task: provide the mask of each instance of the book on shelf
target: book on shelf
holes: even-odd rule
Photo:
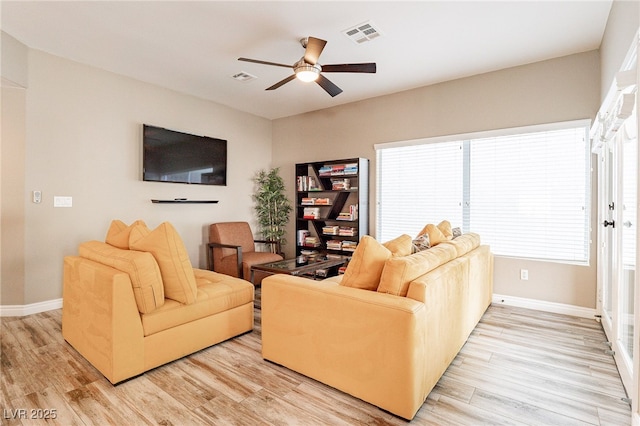
[[[296,179],[297,187],[297,191],[301,192],[306,191],[307,191],[308,185],[307,176],[297,176]]]
[[[348,178],[344,178],[346,179],[333,179],[331,180],[332,184],[332,190],[349,190],[351,187],[350,179]]]
[[[358,163],[350,163],[347,164],[323,165],[319,170],[319,174],[321,177],[338,176],[350,175],[354,175],[358,173]]]
[[[352,163],[344,165],[344,173],[342,174],[349,175],[354,175],[358,173],[358,164],[356,163]]]
[[[339,230],[338,235],[341,236],[355,236],[357,235],[357,231],[355,228],[351,227],[339,227]]]
[[[347,251],[354,252],[357,246],[357,242],[353,241],[342,241],[342,249],[343,251]]]
[[[320,241],[318,237],[314,236],[308,236],[305,238],[304,245],[306,247],[319,247],[320,245]]]
[[[319,219],[319,208],[315,207],[305,207],[303,211],[303,218],[306,219]]]
[[[297,233],[297,245],[299,246],[303,246],[304,244],[305,239],[310,235],[310,232],[307,230],[298,230]]]
[[[353,221],[357,220],[358,216],[358,205],[350,205],[349,207],[349,211],[341,212],[340,212],[336,218],[336,220]]]
[[[338,240],[328,240],[326,243],[327,249],[330,250],[342,250],[342,242]]]
[[[331,176],[332,168],[333,167],[329,165],[325,165],[319,168],[319,175],[322,176]]]
[[[314,176],[301,175],[296,177],[297,190],[300,192],[313,191],[320,191],[323,189],[320,185],[317,180]]]
[[[327,206],[331,205],[331,199],[327,198],[302,197],[301,201],[301,205],[320,205]]]
[[[304,196],[301,200],[301,204],[304,205],[314,205],[315,203],[315,198],[305,197]]]
[[[337,226],[327,225],[322,228],[323,234],[328,235],[338,235],[339,231],[339,226]]]

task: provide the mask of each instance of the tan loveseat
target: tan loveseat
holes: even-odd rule
[[[253,316],[254,286],[247,281],[210,271],[192,268],[185,247],[175,229],[167,222],[150,231],[141,220],[129,226],[119,221],[113,221],[105,242],[93,241],[82,243],[79,247],[79,255],[64,257],[64,275],[62,329],[64,339],[114,384],[174,360],[253,329]]]
[[[344,276],[320,281],[285,275],[275,275],[264,279],[262,285],[262,357],[350,394],[406,419],[412,419],[444,372],[457,354],[491,302],[492,292],[493,258],[488,246],[480,244],[479,235],[468,233],[415,254],[393,253],[370,237],[363,237]]]

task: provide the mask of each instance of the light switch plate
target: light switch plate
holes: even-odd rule
[[[68,196],[54,196],[54,207],[72,207],[72,197]]]

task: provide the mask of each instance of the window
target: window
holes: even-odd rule
[[[415,236],[426,223],[438,223],[445,218],[465,232],[477,232],[496,255],[581,263],[588,263],[589,240],[590,157],[588,143],[588,120],[491,132],[460,137],[439,138],[377,145],[377,236],[383,242],[405,233]]]

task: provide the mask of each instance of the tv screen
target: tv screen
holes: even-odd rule
[[[212,185],[226,185],[227,153],[227,141],[210,137],[194,135],[144,124],[143,129],[143,181],[149,181]]]

